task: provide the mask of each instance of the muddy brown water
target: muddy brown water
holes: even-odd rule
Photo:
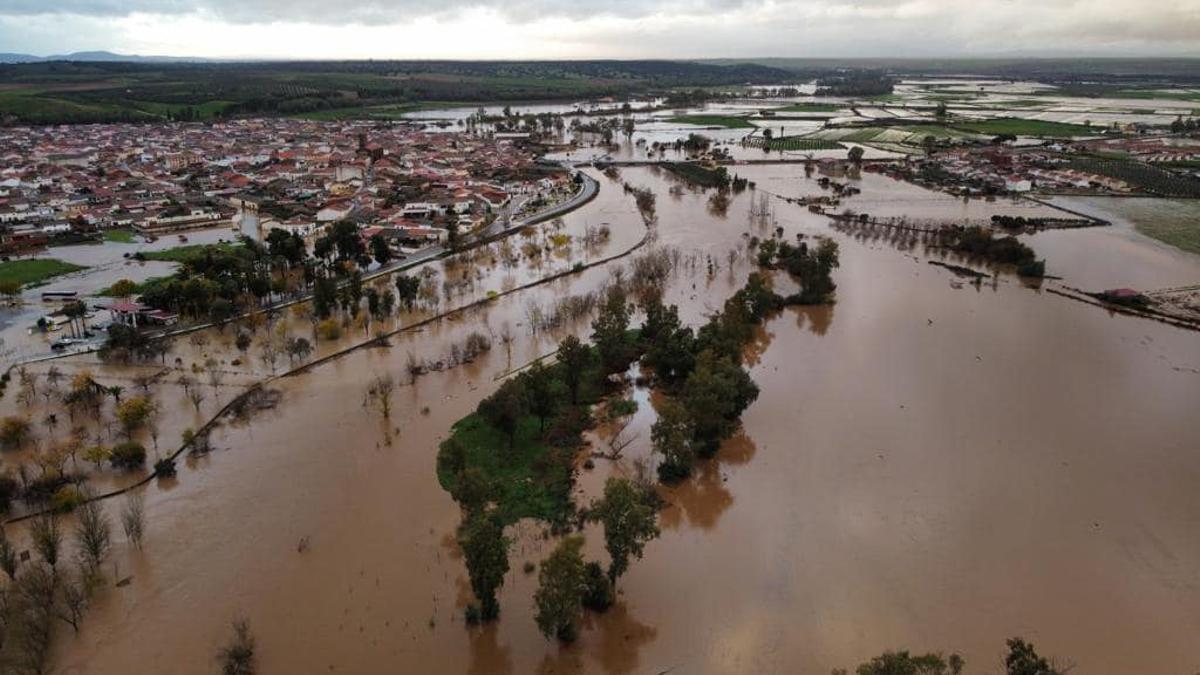
[[[471,593],[452,538],[460,513],[433,475],[436,446],[451,424],[495,388],[495,375],[551,350],[564,333],[531,335],[523,324],[527,304],[597,288],[609,273],[601,268],[496,301],[477,313],[396,338],[389,349],[363,350],[280,383],[282,406],[214,433],[215,453],[183,468],[177,482],[147,489],[148,529],[145,552],[131,553],[118,535],[114,563],[133,583],[100,593],[77,638],[62,632],[53,658],[58,673],[214,672],[214,653],[237,614],[250,618],[263,673],[603,673],[821,672],[854,665],[888,648],[960,652],[973,673],[999,673],[1004,638],[1020,634],[1086,673],[1188,673],[1200,668],[1200,492],[1200,433],[1194,423],[1200,391],[1200,335],[1148,321],[1115,315],[1026,287],[1007,274],[976,287],[926,263],[925,252],[834,232],[818,217],[776,200],[774,216],[787,233],[831,234],[843,244],[836,306],[783,311],[765,324],[749,363],[762,394],[744,415],[744,430],[690,481],[668,490],[661,535],[620,582],[617,607],[586,619],[579,643],[564,648],[539,636],[531,616],[535,578],[520,569],[549,550],[539,525],[524,522],[510,530],[514,543],[498,624],[468,631],[460,618]],[[745,242],[752,193],[737,196],[723,218],[710,212],[704,194],[667,195],[671,180],[649,169],[625,169],[623,178],[658,191],[658,243],[717,260],[711,278],[702,264],[682,266],[667,291],[687,321],[697,323],[742,282],[749,267],[726,256]],[[387,425],[361,406],[365,381],[379,372],[401,373],[407,350],[434,352],[483,324],[519,326],[510,352],[499,345],[474,364],[428,375],[396,393],[397,410]],[[628,472],[648,451],[653,396],[638,391],[639,411],[629,430],[640,434],[617,463],[601,460],[580,478],[581,502],[613,471]],[[797,167],[755,167],[760,183],[786,182],[795,193],[820,191]],[[614,230],[641,231],[635,210],[600,201]],[[1096,229],[1054,234],[1083,248],[1104,236]],[[1126,265],[1152,268],[1168,258],[1139,250]],[[1200,259],[1171,257],[1169,264],[1200,279]],[[589,528],[587,554],[603,560],[601,533]],[[871,199],[895,197],[881,181]],[[567,219],[595,218],[591,205]]]

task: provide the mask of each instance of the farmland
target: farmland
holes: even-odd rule
[[[1070,165],[1072,169],[1108,176],[1123,181],[1136,188],[1157,196],[1165,197],[1200,198],[1200,181],[1176,175],[1168,171],[1144,163],[1124,160],[1093,157],[1079,157],[1071,160]]]
[[[835,141],[811,136],[790,136],[767,139],[760,137],[749,138],[749,145],[762,148],[765,144],[767,149],[781,151],[800,151],[833,150],[844,148],[842,144]]]
[[[371,117],[389,118],[388,106],[440,101],[490,102],[495,101],[569,100],[686,86],[695,87],[778,81],[790,75],[787,71],[753,64],[723,65],[660,61],[486,62],[382,61],[370,62],[203,63],[47,62],[0,66],[0,121],[8,124],[31,123],[198,120],[232,116],[326,114],[338,119],[354,115],[354,110],[377,108]]]
[[[718,127],[734,129],[745,128],[752,129],[756,127],[746,119],[741,117],[722,115],[682,115],[669,118],[669,121],[677,123],[691,124],[709,127]]]
[[[37,285],[51,278],[84,269],[85,267],[50,258],[29,259],[0,262],[0,283],[15,282],[25,286]]]
[[[830,113],[840,111],[846,107],[837,104],[801,102],[790,105],[785,107],[773,109],[773,112],[777,114],[794,113]]]
[[[1025,136],[1062,138],[1095,134],[1096,130],[1088,126],[1083,125],[1037,120],[1013,118],[998,118],[986,120],[965,122],[956,122],[953,127],[974,133],[989,135],[1011,134],[1017,136]]]

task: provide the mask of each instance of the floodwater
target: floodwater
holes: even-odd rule
[[[747,357],[761,396],[744,414],[744,430],[691,480],[664,492],[663,533],[620,581],[618,605],[585,621],[579,642],[566,648],[541,638],[531,617],[535,576],[522,573],[522,562],[540,560],[553,544],[535,523],[517,525],[498,624],[467,630],[460,617],[471,592],[452,539],[460,513],[434,476],[436,446],[451,424],[496,387],[495,376],[552,350],[565,331],[530,334],[527,307],[600,287],[616,263],[501,298],[463,316],[395,337],[390,348],[363,350],[274,384],[284,395],[280,407],[214,431],[215,452],[182,469],[177,482],[148,486],[146,551],[133,554],[118,535],[115,563],[133,583],[101,592],[77,636],[60,633],[54,660],[59,673],[208,672],[233,616],[248,617],[258,644],[260,672],[597,673],[817,673],[855,665],[886,649],[958,651],[972,673],[998,672],[1004,639],[1019,634],[1086,673],[1194,672],[1200,665],[1199,453],[1200,335],[1154,322],[1116,315],[1028,287],[1007,274],[975,287],[928,263],[922,247],[835,232],[821,218],[776,199],[766,228],[748,218],[755,193],[742,193],[721,216],[701,191],[668,191],[675,179],[648,168],[626,168],[621,178],[658,193],[656,245],[676,247],[684,256],[666,296],[692,324],[716,309],[749,272],[744,242],[778,224],[789,238],[798,233],[831,235],[842,244],[836,306],[785,310],[767,322]],[[468,332],[513,325],[515,339],[465,366],[432,373],[399,390],[389,423],[361,406],[366,380],[381,372],[401,376],[407,353],[436,354]],[[598,200],[565,218],[568,227],[604,220],[627,242],[641,237],[642,222],[628,198],[607,181]],[[632,472],[634,459],[647,456],[654,395],[641,389],[630,444],[617,463],[602,459],[578,481],[583,502],[611,471]],[[787,196],[821,193],[799,166],[759,166],[752,179]],[[1085,272],[1042,232],[1029,239],[1052,271],[1061,263],[1068,284]],[[1106,230],[1092,228],[1051,233],[1083,247],[1105,248]],[[865,177],[863,195],[844,201],[882,202],[898,188]],[[1158,255],[1127,255],[1119,264],[1134,269],[1162,264]],[[587,556],[604,560],[599,533],[588,528]],[[1200,261],[1176,259],[1179,275],[1200,278]],[[988,215],[1004,203],[970,202],[960,207]],[[564,329],[586,336],[585,321]]]

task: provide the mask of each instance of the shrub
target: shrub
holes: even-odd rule
[[[154,467],[155,474],[161,477],[165,477],[169,478],[175,476],[177,471],[175,461],[170,458],[163,458],[155,462]]]
[[[332,341],[341,338],[341,326],[335,319],[327,319],[318,323],[317,331],[322,339]]]
[[[1016,270],[1018,275],[1022,277],[1041,278],[1045,276],[1045,260],[1029,260],[1019,265]]]
[[[51,498],[50,505],[53,510],[60,513],[67,513],[72,511],[78,506],[84,502],[84,497],[77,488],[73,485],[68,484],[61,487],[55,492]]]
[[[114,468],[126,469],[126,470],[138,468],[145,464],[146,454],[146,450],[141,444],[134,442],[124,442],[113,447],[110,458],[110,462]]]

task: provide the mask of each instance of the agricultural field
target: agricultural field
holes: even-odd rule
[[[1097,130],[1084,125],[1016,118],[997,118],[985,120],[964,122],[955,122],[952,126],[969,132],[993,136],[1003,134],[1009,134],[1017,136],[1027,136],[1061,138],[1092,135],[1096,134]]]
[[[724,115],[680,115],[669,118],[668,121],[676,123],[690,124],[708,127],[718,127],[732,129],[753,129],[757,127],[753,124],[743,117]]]
[[[1097,157],[1078,157],[1072,159],[1069,166],[1073,169],[1108,176],[1123,181],[1140,190],[1161,197],[1200,198],[1200,181],[1174,174],[1164,169],[1141,162]]]
[[[37,285],[54,277],[85,269],[84,267],[52,258],[38,258],[0,262],[0,283],[15,282],[25,287]]]
[[[355,109],[439,101],[501,102],[506,101],[564,100],[628,94],[653,88],[694,87],[776,82],[791,77],[785,70],[752,64],[724,65],[661,61],[479,62],[435,61],[378,61],[374,62],[316,62],[183,64],[120,62],[49,62],[0,65],[0,122],[8,124],[31,123],[149,121],[169,119],[202,120],[226,116],[328,114],[337,120]],[[376,112],[384,120],[396,111]]]
[[[762,137],[754,137],[748,140],[748,144],[754,147],[761,147],[766,146],[769,150],[792,151],[834,150],[845,148],[842,144],[835,141],[810,136],[790,136],[773,138],[769,140]]]
[[[777,114],[796,113],[830,113],[845,109],[846,106],[836,104],[803,102],[790,105],[785,107],[772,109],[771,111]]]

